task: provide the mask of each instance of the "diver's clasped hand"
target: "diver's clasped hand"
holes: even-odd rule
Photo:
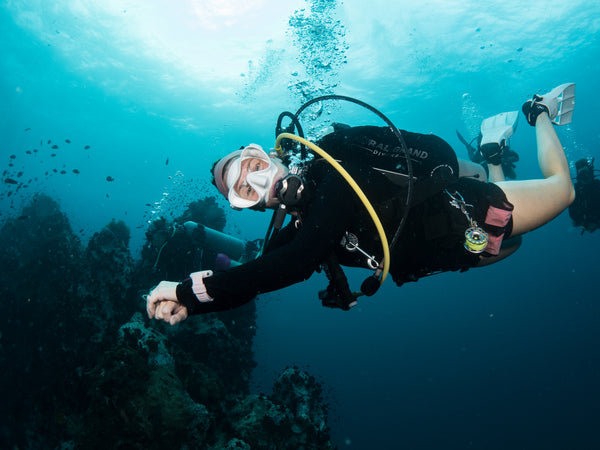
[[[170,301],[161,301],[156,305],[155,316],[156,319],[162,320],[170,324],[170,325],[174,325],[187,319],[188,315],[188,311],[186,307],[182,305],[178,302]]]
[[[154,288],[150,292],[146,298],[146,305],[148,317],[151,319],[155,318],[174,325],[184,320],[189,316],[190,312],[194,313],[197,303],[205,303],[212,302],[213,298],[209,295],[204,284],[204,278],[213,276],[213,272],[209,270],[191,273],[189,278],[182,283],[183,290],[191,290],[190,294],[192,299],[189,304],[190,299],[186,297],[185,292],[183,301],[180,301],[177,296],[177,291],[180,284],[176,282],[162,281]],[[189,306],[192,310],[187,310]]]
[[[147,314],[150,319],[154,318],[165,321],[171,325],[174,325],[188,318],[188,313],[187,308],[178,302],[176,292],[178,282],[162,281],[149,293],[146,299]]]

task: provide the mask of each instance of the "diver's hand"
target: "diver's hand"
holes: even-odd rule
[[[161,301],[156,305],[155,318],[161,320],[165,321],[171,325],[174,325],[187,319],[188,315],[188,311],[186,307],[177,302],[171,301]]]
[[[173,325],[187,319],[188,315],[187,308],[179,303],[177,299],[176,291],[178,284],[177,282],[161,281],[149,294],[146,299],[148,317],[151,319],[155,318],[169,323]]]

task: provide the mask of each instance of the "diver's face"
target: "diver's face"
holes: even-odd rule
[[[274,208],[278,206],[279,202],[275,194],[275,187],[277,182],[287,174],[288,169],[278,159],[273,159],[267,160],[260,158],[249,157],[242,160],[240,164],[240,168],[239,177],[232,186],[228,188],[233,189],[236,197],[250,203],[260,203],[267,208]],[[227,173],[225,177],[227,180]]]
[[[258,192],[247,182],[248,173],[265,171],[269,166],[268,162],[257,158],[248,158],[241,162],[240,175],[236,183],[233,187],[239,197],[251,201],[256,201],[260,198]]]

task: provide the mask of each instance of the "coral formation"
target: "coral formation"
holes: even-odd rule
[[[198,200],[173,224],[161,218],[149,227],[140,261],[134,261],[129,250],[130,231],[123,222],[113,220],[93,236],[85,247],[73,233],[68,220],[55,201],[44,195],[37,195],[18,218],[7,219],[0,231],[0,258],[7,263],[0,273],[0,293],[6,313],[0,317],[0,383],[5,388],[0,406],[0,448],[135,448],[152,449],[175,448],[240,449],[263,448],[316,449],[331,448],[327,425],[327,409],[318,383],[309,374],[292,367],[285,369],[275,383],[271,396],[250,394],[249,381],[255,362],[251,347],[256,328],[254,302],[235,310],[191,318],[176,328],[146,318],[141,294],[162,279],[182,279],[191,271],[206,267],[201,243],[187,235],[180,224],[196,218],[206,205],[206,226],[222,231],[225,217],[212,199]]]

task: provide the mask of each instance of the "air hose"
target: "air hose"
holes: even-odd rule
[[[292,113],[288,111],[283,111],[279,116],[277,120],[275,136],[279,136],[282,132],[294,133],[294,127],[296,127],[298,135],[303,138],[305,137],[302,127],[297,116]],[[303,145],[301,145],[300,150],[301,159],[304,160],[307,156],[306,147]],[[291,121],[290,125],[284,129],[282,126],[282,122],[284,117],[289,117]]]

